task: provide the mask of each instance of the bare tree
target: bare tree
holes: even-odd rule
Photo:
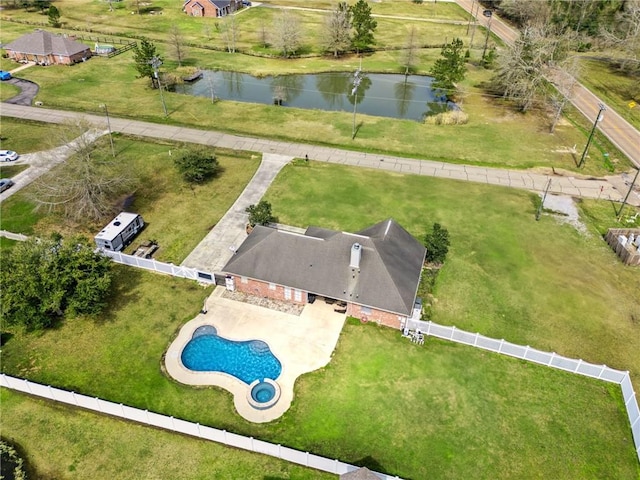
[[[273,38],[272,43],[274,47],[282,53],[282,56],[286,58],[295,53],[300,46],[301,40],[301,29],[298,17],[289,10],[282,9],[274,16],[273,31]]]
[[[350,33],[351,27],[351,15],[349,5],[345,2],[339,2],[335,8],[325,17],[325,25],[323,39],[323,45],[326,50],[333,52],[334,57],[338,57],[342,53],[348,50],[351,45],[351,37]]]
[[[184,38],[179,28],[176,24],[172,24],[169,31],[169,44],[172,50],[179,67],[181,67],[183,61],[187,55],[187,51]]]
[[[507,17],[517,21],[519,25],[533,25],[540,27],[550,22],[552,12],[548,2],[537,0],[503,0],[500,4],[500,9],[504,12]]]
[[[493,84],[504,97],[514,100],[521,111],[526,112],[531,108],[543,89],[547,82],[545,75],[548,73],[549,62],[560,60],[558,53],[559,40],[555,36],[546,36],[543,29],[535,27],[527,26],[522,31],[520,36],[503,54],[500,58],[500,64],[497,74],[493,80]]]
[[[417,60],[418,41],[417,36],[417,30],[415,26],[416,25],[412,25],[409,32],[407,39],[406,48],[404,55],[405,76],[414,70]]]
[[[614,48],[616,52],[622,53],[623,57],[619,61],[619,66],[624,72],[631,73],[640,73],[640,0],[627,0],[624,4],[624,9],[616,14],[615,21],[607,28],[601,29],[601,36],[604,40],[606,46]]]
[[[269,45],[269,37],[265,20],[261,18],[260,23],[260,39],[261,45],[266,49]]]
[[[553,119],[550,128],[550,133],[554,133],[557,125],[567,104],[571,101],[574,93],[574,89],[578,82],[576,78],[579,73],[579,59],[575,56],[568,59],[555,67],[550,75],[555,88],[548,97],[553,110]]]
[[[137,14],[140,15],[140,0],[134,0],[132,1],[132,5],[136,10]]]
[[[209,42],[211,40],[212,36],[212,28],[210,24],[209,23],[205,23],[203,26],[203,33]]]
[[[33,197],[38,209],[45,209],[49,211],[60,211],[67,218],[77,221],[93,221],[102,220],[114,212],[118,198],[132,189],[135,184],[135,180],[130,168],[112,157],[107,142],[101,141],[95,128],[85,122],[79,122],[60,129],[52,140],[57,144],[65,144],[69,155],[61,164],[38,178],[34,183]],[[60,149],[55,149],[56,155],[50,161],[60,163]]]
[[[227,15],[224,19],[223,37],[224,37],[227,47],[228,53],[235,53],[236,49],[236,43],[238,39],[239,33],[239,27],[235,15]]]

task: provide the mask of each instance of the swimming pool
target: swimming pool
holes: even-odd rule
[[[195,330],[192,337],[182,350],[181,360],[186,369],[202,372],[222,372],[233,376],[250,386],[254,381],[267,379],[276,380],[282,371],[282,365],[265,342],[259,340],[241,341],[232,341],[219,336],[215,328],[210,325],[202,325]]]

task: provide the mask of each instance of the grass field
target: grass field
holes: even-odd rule
[[[336,479],[335,475],[326,474],[272,458],[148,427],[29,397],[1,388],[0,399],[3,409],[2,427],[4,436],[16,442],[28,453],[29,479],[106,479],[133,480],[163,478],[189,480],[218,478],[223,479]]]
[[[607,105],[614,107],[616,111],[637,129],[640,129],[640,98],[634,98],[632,92],[634,92],[633,84],[635,81],[635,96],[640,95],[640,88],[636,87],[640,79],[633,79],[623,75],[617,71],[604,60],[598,60],[591,58],[586,58],[581,61],[582,72],[580,76],[580,80],[586,87],[600,98],[605,101]],[[634,100],[636,104],[632,109],[629,104]]]
[[[521,344],[631,371],[635,385],[640,383],[640,298],[637,294],[640,283],[640,271],[622,266],[596,230],[596,225],[589,225],[589,234],[585,236],[569,225],[559,225],[555,218],[545,216],[537,223],[534,218],[534,196],[528,192],[416,176],[392,175],[370,170],[310,162],[309,166],[289,166],[284,169],[266,194],[281,222],[304,227],[314,225],[348,231],[357,231],[391,216],[418,238],[422,237],[433,222],[438,222],[449,229],[452,238],[451,253],[438,278],[435,289],[434,321]],[[607,202],[587,202],[586,206],[605,205],[597,214],[600,218],[597,229],[604,228],[606,218],[613,224],[611,211],[606,217]]]
[[[495,99],[485,96],[481,87],[493,73],[472,66],[464,83],[463,108],[470,118],[469,124],[458,126],[444,126],[426,125],[416,122],[358,115],[358,123],[363,123],[356,138],[352,140],[352,114],[348,112],[323,112],[226,101],[211,104],[210,100],[171,93],[165,94],[170,116],[164,120],[158,92],[148,88],[146,79],[136,79],[131,52],[111,59],[95,58],[88,62],[71,67],[34,68],[23,71],[24,77],[37,82],[42,88],[37,98],[52,108],[73,109],[101,114],[97,105],[107,102],[112,115],[185,125],[290,141],[325,144],[338,147],[452,162],[514,168],[527,168],[539,166],[576,170],[576,160],[570,152],[571,146],[584,144],[589,131],[589,123],[576,115],[577,129],[570,122],[563,122],[552,136],[548,132],[549,120],[542,109],[526,115],[516,114],[510,107]],[[190,49],[190,64],[205,68],[229,69],[262,75],[278,73],[329,71],[354,71],[358,65],[358,59],[352,56],[337,59],[321,57],[291,60],[272,60],[244,55],[198,50]],[[382,51],[363,58],[364,71],[399,72],[402,68],[401,51]],[[595,147],[592,159],[582,171],[587,174],[601,175],[609,173]],[[422,49],[420,56],[419,72],[425,73],[440,53],[439,49]],[[630,164],[597,135],[595,145],[602,143],[618,170],[626,170]],[[7,35],[17,36],[19,25],[7,23]],[[126,84],[128,96],[106,94],[121,89]],[[131,96],[137,99],[135,107],[127,100]],[[172,70],[174,63],[167,59],[167,67]],[[166,45],[159,45],[161,51],[166,50]]]
[[[237,415],[230,394],[214,388],[193,389],[167,380],[160,368],[162,355],[179,327],[196,313],[209,291],[189,282],[118,267],[118,301],[99,323],[80,319],[66,321],[60,328],[37,335],[18,332],[3,347],[2,370],[11,374],[244,434],[411,478],[468,478],[481,470],[485,478],[526,478],[531,471],[544,478],[596,478],[612,474],[614,478],[633,479],[638,470],[618,387],[474,349],[431,339],[422,347],[410,343],[393,330],[353,322],[345,326],[331,364],[298,380],[294,405],[281,419],[266,425],[250,424]],[[6,436],[19,438],[13,427],[2,426]],[[112,478],[97,471],[95,479]],[[127,441],[116,446],[126,452]],[[72,442],[83,439],[79,432]],[[62,446],[49,446],[55,452]]]
[[[486,478],[529,478],[532,471],[541,478],[637,478],[638,468],[618,387],[431,338],[423,348],[402,339],[396,331],[353,323],[346,326],[331,363],[325,369],[305,376],[296,385],[296,401],[284,417],[268,425],[251,425],[235,413],[230,394],[214,388],[194,389],[168,381],[160,369],[162,355],[180,326],[195,315],[209,291],[184,281],[118,267],[116,301],[100,322],[70,319],[57,330],[34,335],[16,331],[2,351],[2,369],[7,373],[291,446],[410,478],[470,478],[480,470]],[[594,233],[587,237],[547,216],[535,223],[533,196],[524,192],[464,183],[464,198],[457,182],[398,175],[311,162],[309,166],[286,166],[267,196],[282,222],[304,226],[310,224],[355,231],[391,215],[419,238],[432,221],[440,221],[452,234],[452,251],[436,283],[435,321],[486,334],[631,371],[638,385],[638,326],[630,316],[637,307],[638,273],[622,267]],[[588,269],[598,270],[598,280],[581,274]],[[599,225],[607,221],[599,211]]]
[[[128,208],[142,215],[147,225],[129,251],[142,240],[156,240],[160,246],[155,257],[160,260],[179,264],[226,212],[242,191],[257,169],[260,159],[250,153],[220,149],[215,151],[222,170],[216,178],[201,185],[190,186],[181,179],[174,166],[170,152],[178,149],[180,145],[168,142],[151,142],[125,136],[116,136],[115,143],[118,161],[126,163],[137,179],[138,186],[133,195],[133,202]],[[2,229],[18,233],[43,235],[52,231],[84,233],[90,239],[104,224],[92,223],[80,225],[66,221],[59,216],[33,211],[35,204],[31,197],[32,188],[28,187],[0,204],[0,216]],[[108,142],[103,137],[100,142]]]

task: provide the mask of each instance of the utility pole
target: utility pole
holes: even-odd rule
[[[351,94],[354,96],[354,109],[353,116],[352,137],[352,141],[355,137],[356,133],[356,122],[357,100],[357,90],[362,80],[361,73],[361,63],[360,66],[354,75],[353,86]],[[362,61],[360,58],[360,62]]]
[[[599,122],[603,120],[603,113],[606,109],[606,106],[600,102],[599,107],[599,111],[597,116],[594,122],[593,127],[588,138],[588,140],[580,160],[578,164],[578,168],[582,167],[585,161],[588,151],[591,142],[595,132],[597,126]]]
[[[537,209],[535,217],[536,221],[538,221],[540,217],[544,204],[547,195],[551,184],[551,178],[549,178],[547,185],[545,189],[544,194],[542,200]]]
[[[484,10],[483,15],[489,18],[488,23],[487,32],[485,38],[484,46],[483,49],[482,58],[484,61],[485,57],[488,44],[488,40],[491,32],[491,26],[493,13],[492,11],[487,9],[488,10]]]
[[[471,17],[470,15],[469,19],[466,32],[467,36],[469,33],[470,26],[471,22],[471,19],[474,18],[474,22],[475,21],[475,17],[473,17],[473,9],[474,11],[475,1],[477,0],[472,0],[471,13],[470,11]]]
[[[617,220],[620,221],[624,207],[626,206],[626,203],[635,185],[635,183],[640,173],[640,169],[639,168],[636,172],[634,179],[631,184],[629,189],[624,199],[621,207],[619,211]]]
[[[472,8],[473,25],[472,34],[471,32],[470,47],[468,48],[473,49],[473,45],[474,37],[477,25],[477,16],[479,9],[480,6],[479,1],[476,5],[476,12],[474,13]]]
[[[113,158],[114,156],[114,159],[116,155],[115,152],[114,145],[112,135],[112,131],[110,125],[110,120],[107,105],[105,104],[101,104],[98,106],[102,109],[104,109],[106,117],[108,129],[110,144]]]
[[[159,90],[164,113],[165,117],[169,115],[168,114],[166,106],[163,95],[162,86],[159,78],[158,71],[159,68],[162,64],[162,62],[158,56],[154,56],[148,63],[151,65],[154,71],[154,76],[157,82]]]

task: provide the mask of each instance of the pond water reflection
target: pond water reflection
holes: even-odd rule
[[[178,93],[254,103],[270,104],[279,103],[284,106],[308,109],[316,109],[332,111],[352,111],[357,101],[357,112],[370,115],[416,120],[420,121],[427,115],[433,115],[450,109],[456,105],[448,101],[443,94],[431,88],[432,78],[426,76],[387,74],[360,74],[361,82],[354,93],[354,73],[341,72],[314,74],[274,76],[258,78],[243,73],[223,71],[203,71],[203,77],[194,83],[179,85],[175,88]]]

